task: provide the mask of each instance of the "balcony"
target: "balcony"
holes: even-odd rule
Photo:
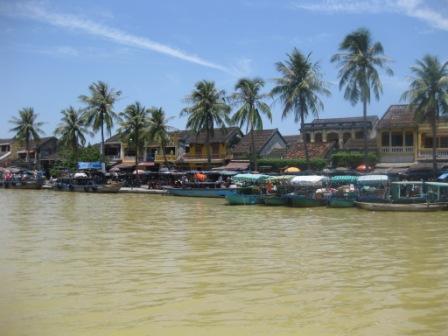
[[[154,158],[154,162],[158,162],[158,163],[166,161],[165,160],[165,158],[163,154],[155,154]],[[175,162],[177,160],[177,156],[172,154],[166,154],[166,160],[169,162]]]
[[[423,148],[425,149],[420,149],[418,152],[418,159],[421,160],[431,160],[432,158],[432,149],[430,148]],[[448,148],[440,148],[436,149],[436,155],[437,159],[448,159]]]
[[[407,153],[412,154],[414,151],[414,147],[412,146],[389,146],[385,147],[381,147],[381,153]]]

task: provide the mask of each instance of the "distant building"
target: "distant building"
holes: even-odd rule
[[[253,131],[254,144],[257,157],[264,157],[269,156],[275,150],[279,150],[286,149],[287,145],[286,141],[281,134],[278,129],[268,129],[264,130],[257,130]],[[252,142],[252,130],[242,138],[233,150],[233,157],[236,159],[246,159],[250,157]]]
[[[376,136],[376,128],[378,121],[378,116],[367,116],[366,125],[362,117],[333,118],[315,119],[310,123],[305,123],[301,133],[302,139],[306,139],[308,143],[320,143],[335,142],[337,148],[342,149],[349,139],[364,139],[364,126],[366,126],[368,134],[367,135],[369,139],[374,139]]]

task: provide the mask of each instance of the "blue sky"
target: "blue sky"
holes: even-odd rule
[[[341,1],[321,0],[242,0],[212,1],[207,0],[123,1],[14,1],[0,0],[0,138],[12,136],[9,121],[21,107],[32,106],[45,124],[43,128],[47,135],[51,135],[60,118],[60,111],[69,106],[82,107],[77,96],[87,93],[88,84],[101,79],[124,93],[115,110],[120,112],[126,105],[139,101],[146,106],[162,106],[169,116],[175,116],[171,125],[182,130],[186,121],[178,115],[184,104],[183,98],[191,91],[196,82],[203,79],[214,80],[218,87],[231,93],[237,78],[259,76],[266,80],[266,93],[270,89],[277,74],[274,66],[275,62],[285,60],[287,54],[295,47],[305,53],[312,52],[312,58],[320,63],[325,79],[331,83],[332,96],[324,99],[325,107],[319,117],[361,116],[361,105],[353,106],[344,99],[337,85],[337,70],[329,60],[346,34],[360,27],[369,28],[375,40],[381,41],[395,74],[392,78],[382,74],[384,93],[379,102],[372,101],[368,113],[381,116],[390,104],[399,103],[401,94],[407,88],[409,77],[409,67],[426,53],[437,55],[444,62],[448,57],[448,0],[429,1],[411,0],[345,0]],[[275,103],[273,107],[273,123],[265,122],[265,128],[278,127],[283,134],[296,134],[298,127],[291,118],[281,120],[281,105]]]

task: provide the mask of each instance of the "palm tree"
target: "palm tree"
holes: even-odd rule
[[[60,136],[60,140],[63,145],[69,147],[74,154],[76,162],[78,160],[78,150],[80,146],[84,146],[86,142],[85,134],[91,135],[86,126],[86,122],[82,115],[81,111],[74,108],[71,106],[66,109],[61,111],[62,117],[60,123],[54,132],[56,136]]]
[[[352,105],[356,105],[360,100],[363,104],[364,162],[367,166],[368,147],[367,143],[368,139],[367,134],[367,106],[370,102],[371,94],[372,90],[377,101],[382,93],[382,84],[378,72],[380,69],[385,70],[386,74],[393,75],[393,71],[387,66],[388,59],[384,55],[384,50],[381,42],[373,42],[369,29],[361,28],[345,36],[339,47],[339,53],[332,56],[331,62],[336,62],[339,67],[339,90],[345,87],[344,98],[350,101]]]
[[[225,129],[225,125],[230,121],[229,117],[230,107],[226,104],[224,91],[217,89],[214,82],[204,80],[197,83],[192,93],[184,100],[190,105],[182,110],[181,116],[188,115],[186,127],[192,130],[197,134],[202,131],[206,131],[206,137],[205,142],[207,154],[208,168],[209,170],[211,167],[211,157],[210,138],[214,136],[214,129],[215,125]]]
[[[152,141],[158,143],[162,152],[164,159],[165,166],[168,165],[165,148],[170,140],[170,136],[169,132],[173,129],[171,126],[168,126],[168,122],[172,118],[167,118],[165,113],[162,108],[156,108],[154,107],[149,110],[150,115],[149,117],[149,121],[148,138]]]
[[[20,142],[25,144],[26,150],[26,161],[28,164],[29,160],[30,142],[33,139],[37,147],[37,143],[40,139],[40,135],[43,135],[44,133],[41,128],[43,122],[36,122],[38,115],[33,111],[35,110],[31,107],[20,109],[19,114],[19,118],[13,117],[9,122],[17,126],[9,130],[12,132],[16,132],[15,138]]]
[[[109,87],[105,82],[100,81],[93,83],[89,86],[90,96],[82,95],[78,98],[87,105],[85,117],[88,125],[92,127],[93,131],[101,130],[101,143],[100,152],[102,161],[104,161],[104,127],[105,125],[110,136],[114,121],[117,119],[117,115],[113,110],[113,106],[114,104],[121,94],[121,92]]]
[[[278,96],[283,105],[283,109],[282,118],[287,117],[290,113],[294,113],[294,120],[301,123],[301,133],[303,134],[305,120],[309,113],[317,115],[324,107],[319,95],[329,96],[330,92],[327,88],[327,84],[322,78],[319,63],[311,61],[311,53],[306,56],[294,47],[293,52],[288,55],[288,59],[284,62],[280,62],[276,63],[277,70],[281,73],[282,77],[275,79],[277,85],[271,90],[271,95]],[[306,136],[303,135],[303,140],[305,153],[305,159],[309,169],[309,156]]]
[[[138,102],[127,106],[124,111],[120,113],[120,127],[117,131],[129,146],[133,145],[136,151],[135,160],[136,170],[138,165],[138,158],[148,132],[148,110]]]
[[[262,114],[266,115],[268,119],[272,122],[272,116],[270,106],[262,100],[268,95],[260,93],[260,91],[263,87],[265,83],[262,79],[258,78],[253,79],[241,78],[234,87],[236,92],[232,94],[231,98],[234,103],[241,106],[232,118],[231,122],[237,124],[241,127],[246,123],[246,134],[250,130],[251,138],[251,154],[252,166],[254,170],[257,170],[257,164],[255,147],[254,130],[262,130],[263,128]]]
[[[420,122],[426,120],[430,122],[432,130],[432,158],[434,174],[437,172],[437,160],[436,149],[437,145],[436,136],[438,119],[440,115],[448,113],[448,61],[442,64],[436,56],[430,55],[425,55],[422,60],[417,60],[416,64],[410,68],[414,76],[412,79],[408,90],[403,93],[402,99],[408,101],[415,112],[415,117]]]

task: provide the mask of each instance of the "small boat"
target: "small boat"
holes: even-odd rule
[[[293,207],[314,207],[323,206],[327,204],[327,201],[324,199],[318,199],[314,197],[309,197],[305,195],[297,194],[288,194],[287,196],[288,200],[288,204]]]
[[[288,205],[288,198],[283,196],[277,195],[262,195],[262,199],[265,205],[274,206]]]
[[[230,205],[248,205],[263,204],[263,199],[262,195],[256,194],[231,193],[233,194],[226,195],[226,197],[225,197],[227,201]]]
[[[356,199],[356,192],[355,185],[358,179],[358,176],[350,175],[338,175],[331,177],[330,181],[331,185],[331,188],[337,188],[330,196],[328,200],[328,206],[334,208],[345,208],[354,207],[354,202]]]
[[[362,209],[373,211],[390,211],[413,212],[426,212],[443,210],[448,209],[448,203],[415,203],[403,204],[387,203],[365,202],[355,202],[356,206]]]
[[[345,208],[354,207],[355,203],[356,197],[342,196],[343,197],[335,196],[331,196],[328,202],[328,206],[334,208]]]
[[[291,181],[291,185],[295,187],[296,191],[293,192],[286,195],[288,200],[288,204],[293,207],[312,207],[323,206],[327,204],[326,192],[323,187],[327,184],[329,180],[327,176],[309,175],[305,175],[303,176],[298,176],[294,177]]]
[[[8,181],[4,181],[2,186],[6,189],[37,189],[35,190],[41,189],[43,184],[43,179],[42,181],[36,180],[29,180],[25,181],[17,180],[12,180]]]
[[[107,183],[98,183],[94,181],[94,179],[88,177],[74,178],[69,178],[60,178],[57,182],[53,184],[52,190],[58,191],[81,192],[106,193],[118,193],[122,186],[122,182],[111,181]]]
[[[8,189],[41,189],[45,181],[43,176],[38,172],[26,170],[19,168],[10,168],[8,169],[4,169],[4,172],[2,174],[2,182],[1,186]]]
[[[172,187],[168,186],[163,188],[165,189],[168,195],[180,196],[191,197],[202,197],[221,198],[231,194],[235,193],[236,188],[206,188],[184,187]]]

